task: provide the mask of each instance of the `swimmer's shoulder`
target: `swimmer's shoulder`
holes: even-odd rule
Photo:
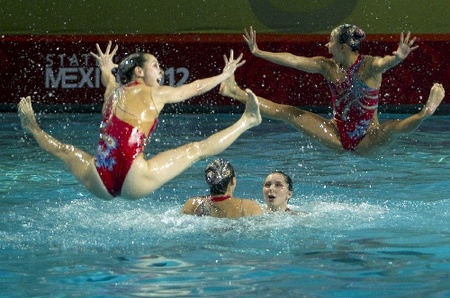
[[[199,206],[205,202],[206,198],[205,196],[200,196],[196,197],[193,197],[188,199],[183,206],[181,212],[183,214],[195,214],[195,212]]]
[[[245,215],[261,215],[263,214],[263,210],[258,202],[254,200],[250,199],[238,199],[240,200],[242,205],[242,209]]]

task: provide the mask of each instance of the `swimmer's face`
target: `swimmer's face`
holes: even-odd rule
[[[160,67],[159,63],[155,56],[154,56],[150,54],[145,54],[146,58],[146,60],[145,64],[143,68],[143,78],[146,84],[153,87],[157,87],[158,86],[162,83],[163,79],[164,72],[163,71]]]
[[[335,29],[331,32],[328,43],[325,45],[328,49],[329,53],[334,57],[338,56],[339,53],[342,46],[339,42],[338,39],[338,33],[336,29]]]
[[[292,195],[292,191],[289,190],[289,186],[285,178],[282,174],[278,173],[272,173],[267,176],[264,182],[263,187],[263,195],[266,203],[269,210],[274,211],[286,211],[288,201]]]

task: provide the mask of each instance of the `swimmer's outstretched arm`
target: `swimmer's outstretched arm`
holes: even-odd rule
[[[233,50],[231,50],[229,59],[224,56],[225,60],[225,66],[221,74],[211,77],[197,80],[191,83],[183,85],[178,87],[162,86],[155,88],[152,94],[155,99],[167,103],[178,103],[198,95],[200,95],[209,91],[234,74],[235,70],[244,64],[245,60],[242,61],[243,53],[235,59]]]
[[[286,52],[272,52],[261,50],[258,46],[256,40],[256,31],[251,26],[249,30],[245,29],[243,37],[249,48],[249,49],[254,56],[261,58],[279,65],[297,69],[298,70],[310,73],[319,73],[324,75],[328,68],[327,58],[321,56],[309,57],[299,56]]]
[[[96,46],[98,55],[92,52],[89,53],[97,60],[102,74],[102,82],[106,87],[105,94],[105,98],[109,96],[110,92],[115,89],[118,85],[115,77],[111,71],[119,66],[113,62],[113,58],[116,53],[118,49],[118,45],[117,44],[111,52],[112,41],[109,41],[106,49],[104,54],[97,43]]]
[[[371,66],[371,71],[375,73],[383,73],[400,63],[413,51],[417,49],[419,46],[414,44],[416,40],[416,36],[410,39],[412,33],[408,32],[405,37],[403,31],[400,37],[400,41],[397,50],[393,52],[393,55],[387,55],[381,58],[376,58]]]

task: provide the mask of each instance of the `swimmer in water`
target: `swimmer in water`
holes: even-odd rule
[[[291,177],[282,171],[274,171],[265,178],[262,191],[263,195],[267,208],[266,210],[269,212],[277,212],[292,211],[288,206],[289,201],[293,194],[293,183]]]
[[[258,202],[247,199],[241,199],[233,197],[233,193],[236,186],[236,175],[233,167],[228,161],[219,158],[208,164],[205,170],[205,180],[210,189],[210,195],[202,197],[196,197],[188,199],[182,208],[181,213],[200,216],[207,216],[236,219],[242,217],[249,216],[262,215],[263,211]]]
[[[359,54],[360,45],[366,34],[361,29],[354,25],[344,24],[332,30],[329,41],[326,46],[333,58],[328,58],[320,56],[312,57],[297,56],[289,53],[277,53],[265,51],[258,48],[256,40],[256,32],[251,26],[249,31],[245,31],[244,38],[252,54],[277,64],[293,68],[310,73],[317,73],[324,76],[329,85],[332,95],[333,117],[329,120],[318,115],[293,106],[278,104],[267,99],[259,97],[260,108],[263,116],[283,121],[312,138],[317,140],[326,147],[337,152],[351,151],[361,155],[372,155],[387,147],[400,136],[415,131],[424,120],[435,112],[444,97],[445,93],[443,86],[437,83],[432,86],[428,99],[423,109],[417,113],[403,120],[390,120],[380,125],[377,115],[380,88],[382,80],[382,74],[404,60],[410,53],[418,48],[415,44],[416,38],[410,38],[410,33],[401,34],[398,48],[393,54],[382,57],[377,57]],[[235,83],[234,76],[230,78],[221,84],[220,93],[245,103],[246,99],[245,92]]]
[[[249,90],[246,108],[240,119],[229,127],[212,135],[204,140],[187,144],[158,154],[149,159],[145,158],[144,149],[148,139],[156,125],[158,116],[165,104],[177,103],[209,91],[233,74],[236,69],[245,63],[241,55],[235,60],[232,50],[221,74],[177,87],[160,86],[163,73],[155,56],[147,53],[135,53],[128,56],[118,65],[114,64],[113,57],[118,49],[117,45],[111,52],[111,42],[109,42],[104,54],[97,43],[98,54],[91,53],[96,59],[102,72],[102,80],[106,87],[102,111],[103,119],[100,126],[100,138],[95,155],[91,155],[69,144],[62,143],[42,130],[37,123],[32,106],[30,97],[22,98],[18,106],[18,111],[23,129],[32,135],[42,149],[63,161],[78,180],[94,195],[107,201],[119,196],[132,200],[145,197],[185,170],[198,160],[220,153],[228,147],[243,133],[261,122],[257,97]],[[124,85],[118,85],[112,71],[116,66]]]

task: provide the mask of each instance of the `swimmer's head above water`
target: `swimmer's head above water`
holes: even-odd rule
[[[122,60],[118,66],[118,73],[122,84],[127,84],[137,79],[138,76],[143,78],[146,73],[151,73],[156,79],[157,86],[161,84],[164,72],[159,66],[159,63],[155,56],[148,53],[142,53],[138,52],[129,55]]]
[[[124,83],[128,83],[133,80],[134,76],[134,69],[138,66],[143,68],[145,64],[146,60],[145,54],[143,53],[134,53],[129,55],[122,60],[118,66],[118,73],[123,84]]]
[[[230,182],[235,176],[235,172],[233,166],[229,162],[224,159],[218,158],[213,161],[206,166],[205,171],[205,180],[210,188],[210,195],[218,195],[226,193],[228,186]]]
[[[349,24],[343,24],[333,29],[332,33],[336,34],[337,41],[341,44],[345,44],[349,46],[354,53],[360,50],[362,40],[364,39],[366,35],[364,31],[355,25]]]
[[[293,183],[291,177],[282,171],[277,170],[270,173],[265,179],[263,185],[263,195],[269,211],[286,211],[290,210],[287,205],[289,201],[293,194]]]

